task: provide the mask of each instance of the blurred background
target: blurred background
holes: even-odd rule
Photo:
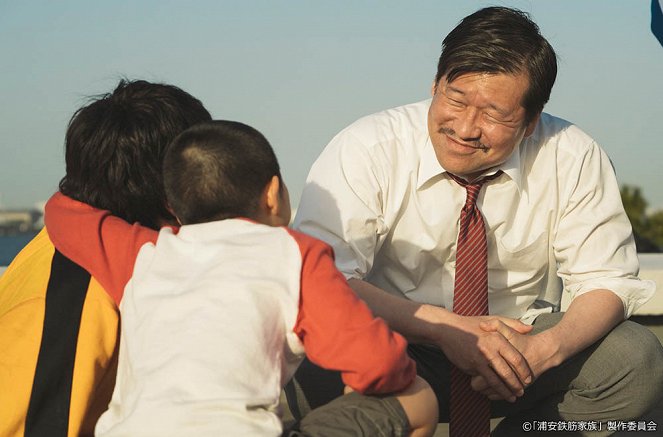
[[[41,225],[41,208],[64,174],[63,141],[67,123],[73,112],[91,96],[111,91],[121,77],[174,83],[202,100],[215,118],[243,121],[261,130],[275,147],[296,208],[309,167],[332,136],[358,117],[387,108],[428,98],[443,37],[465,16],[479,8],[495,4],[515,7],[530,13],[559,55],[559,76],[546,111],[576,123],[596,139],[610,155],[623,188],[624,199],[638,237],[639,251],[656,252],[663,246],[663,197],[661,169],[663,162],[663,47],[652,30],[659,0],[606,0],[470,1],[466,0],[376,1],[243,1],[207,0],[182,2],[170,0],[116,1],[0,1],[0,97],[0,265],[6,265]]]

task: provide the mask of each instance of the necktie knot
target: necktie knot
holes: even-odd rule
[[[487,182],[501,175],[502,171],[500,170],[494,174],[480,179],[471,183],[468,182],[458,176],[451,173],[448,173],[451,178],[457,183],[465,188],[466,188],[466,202],[464,208],[466,210],[475,207],[477,199],[483,185]]]
[[[484,182],[483,178],[479,183],[468,184],[465,186],[466,190],[466,199],[465,208],[470,208],[475,206],[477,198]]]

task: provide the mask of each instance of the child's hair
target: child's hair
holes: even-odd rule
[[[239,122],[221,120],[201,123],[186,130],[176,137],[167,150],[163,167],[165,189],[169,205],[182,224],[192,224],[237,217],[255,218],[258,211],[260,199],[264,189],[273,176],[281,178],[278,161],[267,139],[255,129]]]
[[[67,129],[65,145],[66,174],[59,186],[62,193],[96,208],[105,209],[131,223],[138,222],[145,226],[158,230],[164,222],[175,223],[174,218],[167,208],[162,176],[163,159],[169,143],[184,130],[198,123],[211,120],[211,116],[199,100],[175,86],[139,80],[135,81],[121,80],[113,92],[96,97],[74,114]]]

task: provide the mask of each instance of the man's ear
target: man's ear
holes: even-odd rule
[[[524,137],[525,138],[529,137],[534,131],[538,123],[540,118],[541,113],[540,111],[528,125],[527,125]]]

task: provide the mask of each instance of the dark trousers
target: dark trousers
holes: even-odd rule
[[[626,321],[617,326],[605,337],[559,366],[548,371],[527,388],[524,395],[513,404],[503,401],[491,402],[492,417],[506,417],[497,428],[496,435],[521,435],[523,423],[527,421],[601,421],[605,430],[607,421],[637,419],[647,412],[663,395],[663,348],[658,340],[648,329],[630,321]],[[343,393],[343,385],[339,373],[325,370],[306,360],[295,375],[296,384],[289,386],[288,402],[293,412],[326,404]],[[450,363],[440,349],[434,346],[413,344],[408,347],[408,353],[416,361],[418,374],[430,384],[438,397],[440,422],[448,422],[449,412],[449,385]],[[542,315],[537,318],[532,335],[554,326],[563,315],[560,313]],[[609,432],[592,432],[592,436],[608,435]]]

